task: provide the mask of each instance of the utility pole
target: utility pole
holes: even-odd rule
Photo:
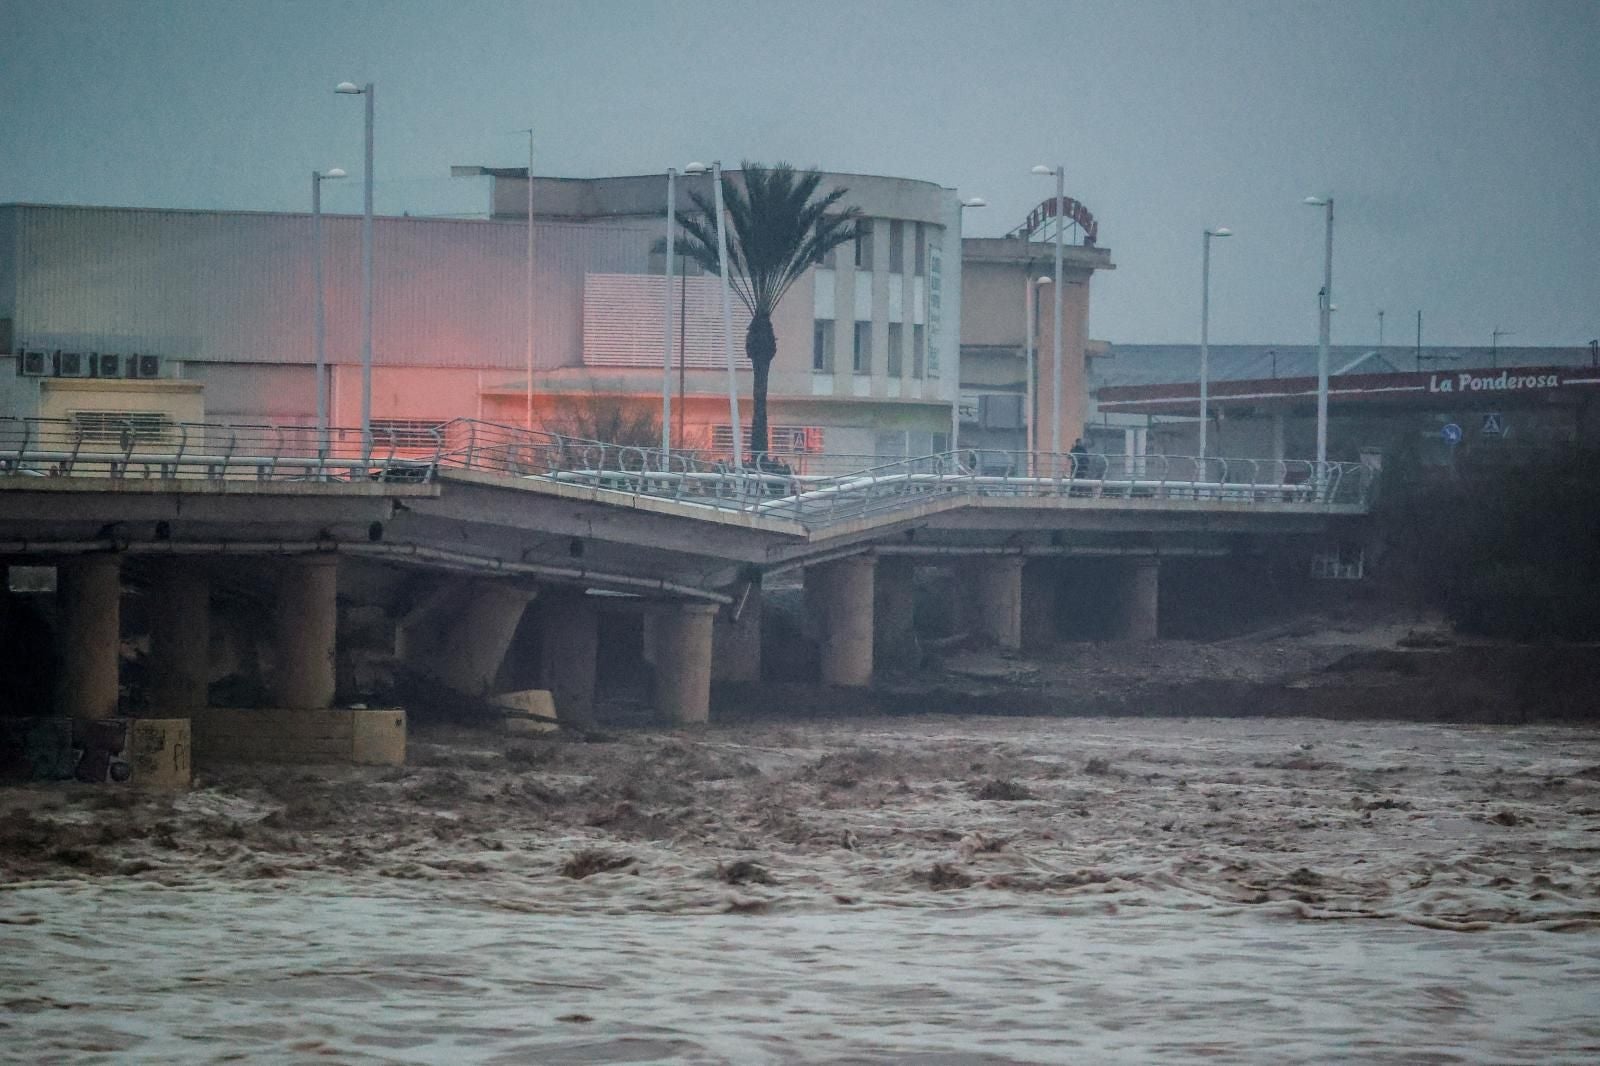
[[[1497,327],[1492,331],[1491,338],[1491,368],[1497,368],[1498,362],[1498,339],[1503,336],[1515,335],[1514,331],[1507,331],[1501,330]]]
[[[1382,308],[1377,311],[1378,327],[1378,348],[1381,352],[1384,346],[1384,320],[1385,312]]]
[[[1416,316],[1416,343],[1415,352],[1416,370],[1420,372],[1422,353],[1421,355],[1422,343],[1422,311],[1419,309]]]

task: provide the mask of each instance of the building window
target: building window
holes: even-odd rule
[[[919,276],[924,276],[926,272],[926,233],[924,223],[918,222],[914,228],[914,275]]]
[[[817,319],[814,324],[813,351],[813,370],[820,372],[831,372],[834,364],[834,319]]]
[[[904,222],[900,220],[892,220],[890,224],[889,239],[889,272],[894,273],[903,273],[904,246]]]
[[[872,323],[868,321],[856,321],[854,325],[853,360],[853,372],[860,374],[867,374],[871,372],[871,329]]]
[[[862,270],[871,270],[873,265],[873,237],[874,223],[869,219],[859,219],[857,223],[855,246],[855,267]]]
[[[899,323],[889,323],[887,335],[886,372],[891,379],[899,379],[902,375],[903,325]]]
[[[920,379],[924,376],[926,335],[924,325],[914,325],[912,333],[912,374],[914,378]]]
[[[432,450],[439,447],[445,421],[437,419],[386,419],[372,418],[371,425],[374,449],[423,449]]]
[[[813,264],[819,268],[832,269],[836,267],[837,257],[836,253],[837,247],[830,248],[819,257],[813,260]]]

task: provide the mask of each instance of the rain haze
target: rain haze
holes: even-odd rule
[[[376,205],[380,213],[467,215],[485,209],[481,186],[448,178],[451,164],[521,165],[525,148],[512,129],[535,127],[538,172],[565,177],[652,172],[698,159],[774,161],[931,180],[990,201],[967,217],[968,235],[1001,235],[1053,190],[1030,166],[1065,164],[1068,192],[1093,210],[1120,269],[1096,280],[1091,334],[1117,343],[1192,342],[1198,331],[1200,233],[1209,225],[1236,231],[1213,261],[1212,343],[1311,343],[1316,337],[1322,225],[1303,197],[1332,194],[1337,201],[1335,344],[1374,343],[1377,309],[1388,309],[1391,343],[1424,310],[1428,343],[1486,345],[1497,328],[1522,345],[1580,345],[1595,334],[1600,155],[1600,6],[1593,3],[1327,3],[807,2],[361,3],[107,2],[4,0],[0,66],[0,201],[304,211],[308,170],[336,165],[360,174],[360,106],[330,91],[342,79],[377,83]],[[330,210],[359,211],[359,181],[327,189]]]

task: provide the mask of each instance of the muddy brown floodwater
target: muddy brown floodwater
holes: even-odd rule
[[[974,719],[931,716],[510,741],[489,732],[435,732],[416,739],[409,767],[375,770],[215,768],[181,796],[39,787],[0,789],[0,1061],[17,1062],[1131,1062],[1600,1062],[1600,739],[1595,729],[1232,719]]]

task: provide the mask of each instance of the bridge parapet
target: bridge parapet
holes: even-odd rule
[[[703,454],[619,445],[464,418],[421,431],[363,433],[357,429],[299,425],[149,424],[129,420],[98,422],[0,418],[0,476],[426,482],[443,469],[470,470],[522,481],[583,486],[605,497],[677,501],[686,517],[726,511],[793,522],[812,530],[924,504],[935,498],[1001,498],[1057,502],[1140,501],[1141,506],[1256,508],[1268,510],[1361,512],[1367,509],[1375,476],[1364,464],[1155,455],[1059,454],[974,450],[883,460],[852,456],[860,465],[841,473],[802,473],[769,456],[743,468]]]

